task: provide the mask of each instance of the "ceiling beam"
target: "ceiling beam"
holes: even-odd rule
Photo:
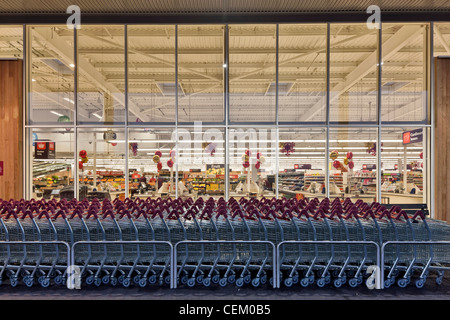
[[[339,83],[330,89],[330,95],[329,99],[330,103],[337,99],[342,94],[348,90],[356,83],[372,72],[376,70],[378,62],[378,51],[375,50],[351,72],[347,76],[345,81]],[[395,54],[402,48],[409,43],[410,40],[415,37],[422,27],[419,25],[405,25],[392,36],[382,44],[384,53],[383,60],[387,60]],[[311,119],[325,107],[321,101],[319,101],[306,112],[301,116],[301,121],[307,121]]]
[[[51,33],[51,30],[47,28],[44,29],[40,28],[34,30],[34,34],[44,43],[53,50],[67,66],[73,63],[73,53],[72,49],[65,40],[54,33]],[[81,56],[78,56],[78,72],[83,74],[87,78],[95,85],[106,92],[114,93],[121,91],[113,84],[108,82],[102,74],[85,58]],[[131,100],[128,104],[128,110],[145,122],[147,118],[144,114],[141,113],[139,109]],[[117,101],[121,105],[125,106],[125,95],[121,94],[112,94],[113,99]]]

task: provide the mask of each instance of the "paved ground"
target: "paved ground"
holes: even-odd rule
[[[183,287],[175,289],[160,287],[149,287],[145,288],[135,287],[128,288],[105,286],[96,287],[92,286],[83,286],[81,290],[69,290],[64,287],[54,286],[43,288],[36,286],[29,288],[22,284],[17,287],[13,288],[6,283],[0,287],[0,300],[133,300],[251,300],[374,300],[450,300],[450,279],[445,279],[439,287],[435,282],[431,275],[423,288],[419,289],[412,284],[405,288],[401,288],[395,285],[387,289],[379,290],[370,290],[362,285],[357,288],[352,288],[346,285],[340,288],[336,288],[329,286],[322,288],[313,285],[307,288],[303,288],[298,285],[290,288],[275,289],[267,287],[254,288],[252,287],[238,288],[231,286],[223,288],[219,287],[201,287],[189,288]]]

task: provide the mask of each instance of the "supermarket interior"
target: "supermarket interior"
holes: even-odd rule
[[[437,22],[398,23],[391,22],[382,24],[381,29],[368,29],[366,23],[244,24],[85,25],[80,29],[69,29],[64,25],[0,25],[0,58],[23,61],[24,90],[22,138],[23,172],[12,178],[23,182],[21,193],[25,199],[99,198],[224,197],[349,198],[391,204],[426,204],[430,207],[433,201],[433,96],[431,92],[434,59],[447,53],[450,40],[450,24]],[[5,162],[4,173],[12,171]]]

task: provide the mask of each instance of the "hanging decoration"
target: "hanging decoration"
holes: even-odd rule
[[[366,143],[365,144],[367,149],[366,152],[374,156],[376,156],[377,152],[377,147],[376,142],[368,142]],[[384,149],[380,149],[381,153],[383,150]],[[383,143],[381,143],[381,146],[383,146]]]
[[[242,158],[243,164],[242,164],[244,168],[248,168],[250,165],[250,158],[251,152],[248,148],[242,156]]]
[[[86,150],[81,150],[79,153],[79,155],[81,159],[81,161],[79,163],[83,164],[88,162],[88,159]],[[80,169],[82,169],[81,167]]]
[[[350,160],[353,158],[353,153],[349,151],[348,153],[347,151],[346,157],[349,161]]]
[[[217,144],[213,143],[204,142],[203,144],[202,142],[202,147],[206,153],[208,153],[212,156],[214,156],[214,154],[216,151],[216,145]]]
[[[162,167],[161,159],[162,155],[161,151],[157,150],[156,152],[155,150],[155,153],[153,157],[153,162],[157,164],[157,171],[161,171]]]
[[[338,158],[339,154],[340,153],[336,150],[334,150],[330,152],[330,159],[335,160]]]
[[[292,153],[295,152],[295,143],[291,142],[282,142],[284,143],[279,143],[280,152],[284,153],[287,157],[288,156]]]
[[[172,168],[175,162],[175,150],[171,150],[169,153],[170,158],[167,162],[167,166],[170,168]]]
[[[136,143],[129,143],[129,149],[132,151],[133,155],[133,156],[137,156],[138,148],[138,144]]]
[[[255,168],[258,169],[260,169],[260,167],[265,161],[265,157],[259,152],[258,151],[256,155],[257,161],[255,165]]]

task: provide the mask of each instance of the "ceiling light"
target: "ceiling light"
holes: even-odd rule
[[[64,98],[64,100],[70,102],[70,103],[74,104],[74,101],[68,98]]]
[[[103,119],[101,118],[103,117],[95,113],[92,114],[99,119]]]
[[[54,111],[49,111],[52,113],[58,116],[63,116],[63,115],[59,113]]]
[[[32,82],[36,82],[36,80],[34,79],[32,79]]]
[[[75,66],[75,64],[71,63],[69,66],[72,68],[76,67]]]

